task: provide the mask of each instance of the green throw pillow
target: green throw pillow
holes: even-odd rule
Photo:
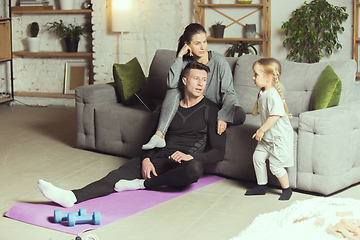
[[[320,109],[322,109],[338,105],[340,99],[342,87],[342,83],[341,81],[330,65],[327,65],[324,69],[318,79],[312,94],[310,104],[310,111]]]
[[[139,63],[136,57],[124,64],[116,64],[118,63],[113,64],[113,75],[116,85],[116,89],[117,93],[121,99],[122,102],[127,105],[135,104],[137,101],[137,97],[133,94],[140,88],[144,89],[142,90],[147,93],[147,88],[145,76]]]

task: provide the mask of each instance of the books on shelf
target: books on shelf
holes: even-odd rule
[[[20,6],[47,6],[49,5],[49,1],[45,0],[20,0],[19,3]]]

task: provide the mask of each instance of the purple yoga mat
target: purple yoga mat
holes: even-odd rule
[[[157,191],[145,190],[131,191],[127,191],[111,194],[107,196],[91,200],[77,204],[70,208],[65,208],[53,203],[43,203],[39,204],[29,203],[18,203],[11,207],[5,216],[16,220],[35,225],[72,234],[78,235],[86,231],[93,230],[106,225],[125,218],[150,208],[178,197],[216,182],[222,179],[221,177],[213,175],[204,175],[199,181],[182,190],[176,190],[172,188],[162,188]],[[54,210],[59,209],[63,212],[78,212],[80,208],[86,208],[88,215],[92,215],[94,211],[101,211],[101,225],[94,225],[91,223],[79,223],[72,227],[67,226],[67,222],[58,223],[54,223]]]

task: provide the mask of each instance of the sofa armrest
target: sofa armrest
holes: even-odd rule
[[[117,103],[117,98],[115,88],[115,84],[111,83],[112,84],[98,84],[78,87],[75,89],[76,107],[77,131],[77,147],[85,149],[95,150],[95,124],[94,109],[108,103]]]
[[[335,107],[301,113],[299,121],[298,150],[298,178],[297,187],[304,190],[318,192],[327,195],[355,183],[360,181],[360,151],[358,147],[360,143],[360,102],[352,102]],[[356,171],[358,176],[355,176]]]
[[[111,103],[117,102],[117,98],[115,88],[115,84],[113,83],[109,83],[107,84],[97,84],[78,87],[76,88],[75,93],[76,103],[92,104]]]

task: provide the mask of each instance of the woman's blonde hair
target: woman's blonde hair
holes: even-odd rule
[[[284,102],[284,108],[287,115],[291,118],[292,116],[293,115],[289,114],[287,106],[285,102],[285,98],[283,92],[283,87],[280,81],[281,70],[281,66],[280,62],[276,59],[272,58],[264,58],[257,60],[253,65],[253,70],[255,69],[254,68],[257,64],[260,65],[263,71],[266,75],[270,74],[272,76],[272,80],[275,88],[276,88]],[[260,92],[264,89],[261,89],[257,97],[257,99],[253,110],[252,115],[256,116],[258,113],[258,101],[260,94]]]

